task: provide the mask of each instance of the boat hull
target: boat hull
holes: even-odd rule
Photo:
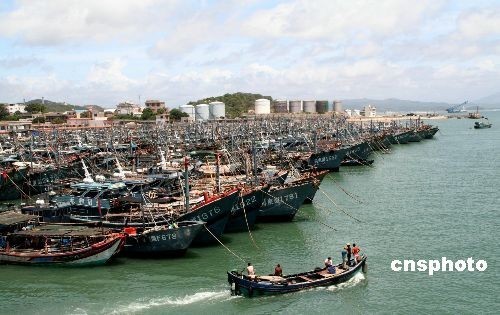
[[[107,262],[121,250],[125,241],[125,236],[118,236],[101,243],[99,244],[95,244],[87,248],[81,250],[65,253],[49,253],[47,254],[34,252],[30,253],[0,252],[0,263],[27,265],[58,265],[75,266],[98,265],[104,264]]]
[[[197,236],[194,240],[192,244],[196,246],[204,246],[216,244],[219,242],[214,237],[220,238],[224,232],[231,210],[238,200],[239,196],[239,191],[236,190],[223,197],[207,203],[199,207],[194,209],[188,213],[182,215],[176,220],[181,221],[202,221],[206,222],[205,227]]]
[[[313,193],[314,187],[313,180],[301,184],[275,189],[277,190],[270,190],[265,196],[261,207],[259,210],[258,221],[292,221],[300,206],[304,203],[305,199]]]
[[[143,258],[166,257],[176,257],[184,255],[190,245],[198,234],[203,228],[203,222],[178,222],[178,228],[173,228],[153,230],[149,232],[135,235],[128,235],[126,241],[123,252],[124,255]]]
[[[265,187],[259,190],[255,190],[248,194],[244,196],[239,196],[238,203],[234,205],[232,210],[228,221],[225,228],[225,232],[229,233],[245,231],[253,229],[257,220],[258,211],[262,204],[264,196],[268,191],[270,187]]]
[[[317,287],[334,285],[348,281],[350,279],[356,274],[363,269],[366,264],[366,256],[362,260],[348,270],[334,276],[315,276],[317,279],[300,283],[290,283],[289,280],[298,277],[306,277],[316,275],[318,275],[318,272],[314,271],[283,277],[283,281],[278,282],[260,281],[258,278],[253,280],[245,276],[240,275],[233,271],[228,273],[228,281],[234,290],[234,294],[249,297],[254,297],[266,295],[272,295],[290,293]]]
[[[348,148],[339,148],[341,149],[320,152],[312,154],[308,162],[310,166],[315,168],[319,170],[327,170],[334,171],[338,170],[339,166],[340,166],[342,161],[348,152]]]

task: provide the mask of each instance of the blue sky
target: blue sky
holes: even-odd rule
[[[0,102],[14,102],[44,97],[51,100],[83,105],[96,104],[111,107],[125,100],[162,99],[172,108],[191,100],[238,91],[259,93],[279,98],[310,99],[395,98],[456,103],[480,98],[500,91],[500,1],[455,1],[435,0],[405,1],[336,1],[260,1],[256,0],[226,1],[100,0],[2,0],[0,4]]]

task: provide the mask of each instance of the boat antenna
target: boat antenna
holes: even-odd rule
[[[83,159],[81,161],[85,176],[85,179],[84,177],[83,182],[88,183],[93,183],[94,181],[94,180],[91,175]]]

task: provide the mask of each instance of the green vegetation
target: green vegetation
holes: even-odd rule
[[[39,117],[37,117],[32,120],[32,123],[45,123],[45,118],[41,116]]]
[[[131,114],[117,114],[113,116],[113,119],[120,120],[138,120],[142,117],[138,117]]]
[[[248,112],[248,110],[254,109],[254,104],[255,100],[262,98],[272,100],[272,96],[264,96],[260,94],[256,94],[248,93],[237,92],[232,94],[225,94],[221,96],[211,97],[196,101],[192,101],[187,104],[193,105],[212,102],[215,101],[220,101],[225,103],[226,111],[226,117],[231,118],[239,117],[243,114]]]
[[[48,100],[44,100],[43,102],[45,107],[46,107],[47,112],[62,112],[74,110],[85,110],[88,109],[84,106],[79,106],[57,102],[55,102]],[[26,102],[26,105],[33,104],[42,104],[42,100],[40,99],[37,99]],[[97,110],[102,111],[103,109],[102,107],[93,105],[94,109]]]
[[[141,119],[144,120],[153,120],[155,119],[156,115],[152,109],[150,108],[145,108],[142,112]]]
[[[186,117],[190,116],[186,113],[185,113],[178,109],[172,109],[169,113],[171,119],[175,121],[181,120],[182,117]]]
[[[9,116],[9,113],[5,105],[4,104],[0,104],[0,120],[3,120]]]
[[[52,124],[61,124],[66,123],[66,120],[61,117],[56,117],[56,118],[52,120]]]
[[[47,108],[43,104],[39,103],[32,103],[27,105],[26,104],[25,110],[29,113],[33,114],[34,113],[42,113],[47,112]]]
[[[80,118],[91,118],[91,113],[90,111],[87,111],[80,113]]]

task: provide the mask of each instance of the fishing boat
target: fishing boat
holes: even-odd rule
[[[292,221],[300,206],[303,204],[307,197],[313,195],[315,187],[315,179],[309,179],[309,180],[286,184],[279,186],[273,186],[265,196],[260,209],[259,210],[258,221]]]
[[[46,225],[35,227],[31,229],[8,234],[3,241],[4,246],[0,250],[0,263],[28,265],[66,265],[71,266],[94,265],[104,264],[121,251],[125,241],[125,235],[122,233],[113,233],[108,230],[75,226]]]
[[[167,225],[155,226],[150,228],[136,227],[128,227],[123,230],[127,233],[127,238],[124,250],[125,255],[142,257],[175,257],[184,255],[190,245],[204,226],[204,222],[196,221],[182,221]]]
[[[336,265],[332,274],[327,268],[317,268],[311,271],[284,276],[246,276],[235,270],[227,272],[228,277],[228,281],[231,286],[232,295],[242,295],[248,297],[280,294],[294,292],[321,286],[327,286],[334,285],[345,282],[352,278],[355,274],[361,270],[366,273],[366,256],[362,256],[360,260],[354,265],[343,269],[342,264]]]
[[[479,122],[476,121],[474,125],[474,129],[480,129],[491,128],[492,124],[491,124],[486,117]]]

